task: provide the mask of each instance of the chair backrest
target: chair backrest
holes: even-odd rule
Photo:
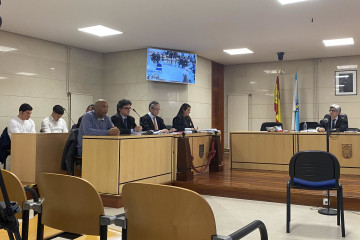
[[[181,240],[186,239],[207,240],[211,239],[211,236],[216,234],[216,228],[214,216],[210,206],[203,197],[193,191],[181,188],[171,186],[140,183],[128,183],[123,188],[122,196],[127,222],[127,239],[132,240],[146,239],[149,240]]]
[[[306,122],[307,126],[307,129],[316,129],[318,127],[319,123],[317,122]],[[300,130],[304,130],[304,122],[301,122],[299,128]]]
[[[338,184],[338,180],[340,177],[340,166],[337,158],[333,154],[323,151],[301,151],[292,156],[289,165],[289,170],[290,180],[292,184],[294,177],[304,180],[309,181],[318,182],[336,179],[336,187]]]
[[[268,127],[281,126],[281,127],[283,126],[282,123],[274,122],[266,122],[262,123],[260,130],[261,131],[267,131],[266,127]]]
[[[105,214],[101,198],[95,188],[87,181],[83,179],[71,176],[58,174],[46,173],[40,173],[38,185],[40,195],[43,199],[41,220],[44,225],[68,232],[80,234],[99,235],[100,231],[100,216]]]
[[[17,202],[20,207],[22,207],[23,202],[27,200],[26,194],[23,186],[20,180],[12,172],[5,170],[1,170],[9,198],[10,202],[11,201]],[[15,215],[17,219],[21,219],[22,217],[22,213],[20,212]],[[0,193],[0,201],[4,201],[3,196],[1,190]]]

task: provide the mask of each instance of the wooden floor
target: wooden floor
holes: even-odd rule
[[[206,173],[194,176],[194,180],[185,182],[176,181],[173,185],[190,189],[195,191],[201,194],[244,199],[256,200],[273,202],[286,203],[286,183],[289,178],[288,172],[276,171],[270,171],[230,169],[230,155],[225,153],[224,160],[224,171],[220,172]],[[360,211],[360,176],[350,175],[342,175],[340,179],[343,186],[344,196],[344,206],[345,210],[353,210]],[[328,193],[324,191],[312,191],[291,189],[291,202],[295,204],[322,207],[322,200]],[[336,192],[333,191],[330,198],[331,206],[336,207]]]

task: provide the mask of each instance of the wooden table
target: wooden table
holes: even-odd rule
[[[13,133],[11,136],[11,146],[10,167],[10,171],[14,173],[23,183],[36,183],[38,174],[42,172],[57,173],[67,174],[61,168],[61,161],[64,147],[70,133]]]
[[[231,132],[230,137],[231,163],[233,168],[257,169],[270,170],[275,170],[288,171],[288,164],[292,155],[299,151],[310,150],[321,150],[326,151],[326,133],[278,132]],[[332,133],[329,139],[329,151],[335,155],[338,159],[341,167],[341,174],[351,174],[360,175],[360,149],[357,147],[360,146],[360,133]]]

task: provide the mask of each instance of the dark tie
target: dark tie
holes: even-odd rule
[[[336,128],[335,127],[335,123],[336,119],[333,119],[332,122],[332,129]]]
[[[128,129],[127,120],[127,118],[124,118],[124,122],[123,120],[124,125],[124,129]]]

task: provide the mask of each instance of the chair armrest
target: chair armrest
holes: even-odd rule
[[[124,229],[128,228],[127,227],[126,223],[125,212],[124,214],[120,214],[119,217],[116,218],[114,223],[115,223],[116,226],[119,226],[123,228]]]
[[[37,202],[34,202],[26,201],[24,202],[23,203],[23,210],[29,210],[33,209],[35,211],[39,213],[41,213],[41,209],[42,203],[41,201]]]
[[[34,200],[34,202],[39,202],[39,198],[38,195],[35,190],[30,187],[26,186],[24,188],[26,192],[30,193],[30,194]]]
[[[121,217],[125,214],[118,214],[120,215],[111,216],[105,215],[100,217],[100,225],[110,225],[114,223],[116,219]]]
[[[212,236],[212,240],[236,240],[240,239],[244,237],[250,233],[257,229],[259,229],[261,238],[261,240],[268,240],[267,230],[265,225],[262,221],[258,220],[255,220],[249,224],[233,233],[228,236],[224,236],[216,235]]]

